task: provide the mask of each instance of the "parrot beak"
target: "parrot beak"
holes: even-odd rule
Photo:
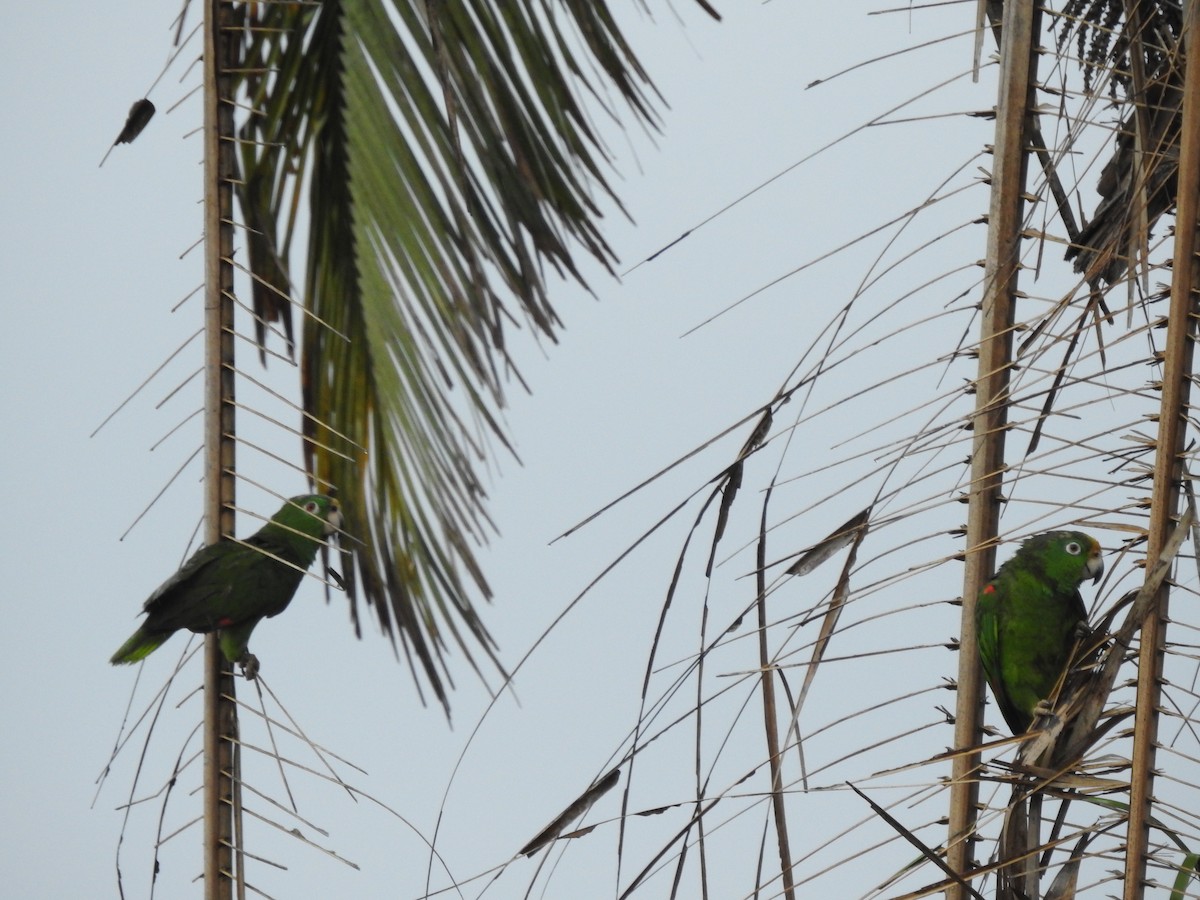
[[[1087,562],[1085,571],[1092,579],[1093,584],[1098,583],[1104,574],[1104,563],[1099,544],[1093,540],[1090,554]]]
[[[330,510],[325,520],[324,531],[326,535],[333,534],[340,530],[342,523],[342,516],[340,510],[340,505],[336,499],[331,501]]]

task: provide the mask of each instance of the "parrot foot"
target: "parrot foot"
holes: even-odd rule
[[[1053,715],[1054,707],[1048,699],[1043,699],[1038,701],[1033,711],[1033,715],[1035,719],[1041,716],[1049,716]]]
[[[243,675],[246,680],[255,680],[257,676],[260,666],[257,656],[247,651],[239,658],[238,662],[242,667]]]

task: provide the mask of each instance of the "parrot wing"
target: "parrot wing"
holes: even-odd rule
[[[286,543],[274,540],[260,533],[246,540],[246,552],[253,555],[253,561],[246,567],[245,584],[251,598],[247,605],[254,618],[273,617],[284,611],[290,603],[311,561],[293,558],[294,554]]]
[[[1005,721],[1015,733],[1024,732],[1028,726],[1028,716],[1017,707],[1008,692],[1002,664],[1004,648],[1000,621],[1005,600],[1002,595],[1003,587],[994,580],[983,588],[977,606],[977,640],[979,645],[981,662],[988,682]]]
[[[195,631],[209,631],[219,626],[221,599],[231,593],[236,576],[237,545],[222,541],[202,548],[191,557],[186,564],[159,587],[145,602],[144,609],[147,615],[145,626],[150,631],[170,631],[185,628]]]

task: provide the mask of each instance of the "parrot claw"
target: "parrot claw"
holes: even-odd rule
[[[1033,711],[1033,715],[1035,719],[1041,716],[1049,716],[1053,714],[1054,708],[1048,699],[1043,699],[1038,701]]]
[[[246,651],[238,661],[243,670],[243,675],[246,680],[255,680],[259,670],[259,661],[255,655]]]

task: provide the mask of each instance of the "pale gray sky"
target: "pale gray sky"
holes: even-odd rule
[[[9,897],[117,896],[115,854],[143,729],[123,751],[93,807],[95,780],[107,761],[138,672],[105,662],[134,626],[143,599],[180,564],[202,505],[195,461],[123,541],[119,539],[201,440],[197,419],[150,452],[151,446],[199,405],[199,379],[156,410],[155,405],[200,365],[195,343],[92,440],[91,430],[201,324],[198,298],[170,311],[199,281],[200,190],[197,97],[167,112],[197,81],[177,64],[151,95],[160,112],[140,139],[96,165],[169,54],[174,4],[135,0],[104,4],[12,4],[0,44],[9,137],[0,146],[7,209],[0,251],[7,276],[3,463],[11,496],[2,546],[10,581],[6,596],[4,795],[0,881]],[[513,390],[508,420],[523,466],[498,456],[490,509],[502,533],[481,556],[497,598],[483,613],[511,667],[569,601],[640,533],[734,458],[747,427],[572,538],[548,545],[562,531],[770,399],[813,339],[862,282],[883,241],[804,270],[686,338],[687,330],[765,284],[920,203],[991,139],[989,122],[963,117],[866,129],[767,187],[619,283],[590,268],[596,300],[567,285],[553,295],[567,331],[544,355],[520,334],[511,338],[533,396]],[[339,597],[327,607],[312,582],[285,615],[260,627],[253,642],[267,683],[313,740],[368,772],[337,763],[339,774],[430,837],[443,810],[439,851],[459,880],[503,863],[606,767],[637,720],[641,677],[675,558],[698,507],[693,505],[590,593],[517,675],[518,703],[503,697],[475,737],[442,810],[443,791],[488,697],[459,658],[451,729],[437,707],[422,708],[408,671],[370,622],[357,642]],[[880,3],[727,3],[722,25],[677,0],[682,27],[668,11],[651,24],[623,11],[636,47],[670,105],[657,138],[607,128],[632,224],[612,213],[605,232],[628,267],[771,177],[910,96],[970,70],[970,35],[805,90],[805,85],[865,59],[972,27],[973,2],[921,13],[867,16]],[[289,778],[307,824],[271,814],[361,867],[360,872],[255,823],[248,848],[286,865],[287,872],[252,863],[250,880],[272,897],[415,897],[423,894],[429,855],[421,838],[391,814],[300,771]],[[633,809],[682,802],[683,808],[631,822],[621,885],[686,821],[694,791],[692,732],[683,728],[638,764]],[[786,471],[841,458],[834,442],[871,424],[961,382],[965,367],[939,387],[936,377],[873,393],[864,406],[834,411],[798,432]],[[550,897],[615,897],[617,791],[598,802],[588,821],[608,821],[537,876]],[[810,702],[814,723],[953,674],[955,656],[940,650],[902,664],[908,676],[890,680],[883,668],[820,682]],[[708,793],[721,791],[762,761],[761,713],[754,702],[737,718],[748,687],[708,706],[707,766],[726,727],[734,729]],[[761,803],[709,839],[714,897],[750,891],[765,812]],[[969,273],[899,309],[904,287],[877,289],[849,329],[880,333],[946,308],[979,274]],[[700,533],[660,651],[660,667],[695,653],[710,519]],[[138,798],[162,785],[200,712],[195,698],[164,710],[143,766]],[[126,897],[147,897],[159,799],[135,808],[120,852]],[[813,795],[792,840],[806,854],[868,810],[844,796]],[[158,897],[197,896],[200,829],[195,825],[162,848]],[[820,537],[872,499],[877,481],[791,524],[771,551],[776,559]],[[753,596],[751,546],[719,570],[709,628],[722,629]],[[984,255],[984,228],[964,227],[904,276],[913,287]],[[918,104],[919,114],[990,108],[995,88],[988,69],[977,86],[966,76]],[[894,844],[868,868],[818,879],[818,895],[864,893],[913,854]],[[845,366],[813,409],[910,365],[894,351]],[[900,244],[912,248],[983,213],[987,193],[974,187]],[[953,347],[969,318],[940,320],[891,346],[928,358]],[[774,456],[760,466],[718,558],[749,542]],[[929,637],[920,615],[884,624],[885,644],[944,640],[954,632],[953,608],[943,608]],[[186,642],[178,635],[145,665],[128,722],[145,708]],[[845,473],[776,492],[773,521],[822,501]],[[709,663],[708,695],[756,664],[749,636]],[[164,834],[199,814],[195,762],[169,798]],[[285,494],[304,489],[300,477],[243,451],[243,472]],[[911,594],[907,582],[896,606],[956,597],[961,569],[953,565]],[[487,896],[522,897],[540,860],[514,862]],[[798,586],[775,593],[780,618],[813,606],[827,587]],[[298,461],[298,445],[243,416],[246,433]],[[944,691],[916,700],[914,725],[936,722],[953,695]],[[257,758],[247,780],[285,800],[274,765]],[[950,742],[945,726],[895,758],[907,762]],[[268,515],[276,502],[247,486],[239,502]],[[294,369],[274,362],[265,378],[291,393]],[[853,730],[813,749],[813,761],[834,759]],[[839,771],[834,781],[885,767],[884,756]],[[322,771],[312,753],[290,741],[284,755]],[[671,866],[638,896],[667,896]],[[695,703],[692,681],[671,704],[672,716]],[[247,718],[246,741],[264,745],[264,729]],[[880,738],[903,729],[895,720],[874,719]],[[678,667],[657,675],[651,699],[663,692]],[[949,542],[915,557],[924,562],[948,551]],[[240,362],[260,378],[252,352]],[[448,881],[435,863],[432,887]],[[683,883],[695,886],[696,856]]]

